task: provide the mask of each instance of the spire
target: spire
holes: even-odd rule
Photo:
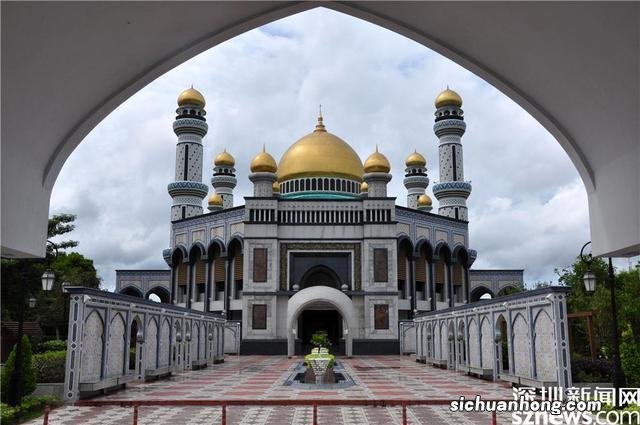
[[[317,124],[316,124],[314,132],[327,132],[323,123],[323,119],[321,105],[320,103],[319,108],[319,112],[317,120]]]

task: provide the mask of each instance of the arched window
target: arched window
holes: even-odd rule
[[[311,189],[314,191],[317,190],[317,179],[313,178],[315,179],[312,179],[312,185]]]
[[[295,183],[295,187],[294,189],[296,192],[299,191],[299,180],[296,180]]]
[[[305,185],[303,189],[304,190],[310,190],[311,188],[311,183],[310,179],[306,179],[305,181]]]
[[[330,182],[330,189],[331,191],[335,191],[335,179],[331,179]]]
[[[325,178],[324,181],[324,186],[323,190],[330,190],[329,179]]]

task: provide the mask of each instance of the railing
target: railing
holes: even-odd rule
[[[420,400],[398,399],[357,399],[353,400],[329,399],[310,399],[298,400],[286,399],[242,400],[238,399],[226,400],[200,400],[187,399],[183,400],[86,400],[74,402],[74,406],[85,407],[105,407],[112,406],[133,408],[133,414],[132,425],[138,425],[138,413],[140,407],[148,407],[152,406],[161,407],[221,407],[221,425],[227,425],[227,409],[232,406],[312,406],[313,418],[313,425],[318,425],[318,407],[323,406],[342,406],[389,407],[402,407],[402,424],[407,425],[407,409],[411,406],[445,406],[458,399],[436,399]],[[49,411],[48,404],[45,408],[45,414],[43,420],[43,425],[48,425]],[[491,425],[497,425],[497,414],[495,410],[491,412]],[[483,401],[497,402],[502,401],[510,401],[505,399],[488,399]]]

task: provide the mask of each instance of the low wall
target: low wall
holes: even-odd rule
[[[224,328],[226,320],[219,315],[192,310],[115,293],[80,287],[68,287],[70,309],[64,391],[64,399],[75,400],[86,394],[94,394],[105,389],[124,386],[128,382],[161,376],[194,368],[198,368],[223,360],[224,356]]]
[[[569,289],[565,287],[548,287],[477,302],[452,308],[419,314],[414,320],[416,329],[416,355],[418,360],[438,366],[471,373],[495,380],[505,380],[519,385],[539,387],[556,386],[567,388],[572,385],[568,335],[568,325],[566,305],[566,294]]]

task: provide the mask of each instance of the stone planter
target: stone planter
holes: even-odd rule
[[[322,380],[323,384],[331,384],[336,383],[336,378],[334,372],[333,367],[329,367],[331,368],[327,368]],[[316,384],[316,377],[314,372],[311,367],[307,367],[305,375],[305,383],[312,384]]]
[[[44,396],[51,395],[56,397],[61,400],[63,399],[64,395],[64,382],[60,383],[37,383],[36,390],[31,394],[34,396]]]

